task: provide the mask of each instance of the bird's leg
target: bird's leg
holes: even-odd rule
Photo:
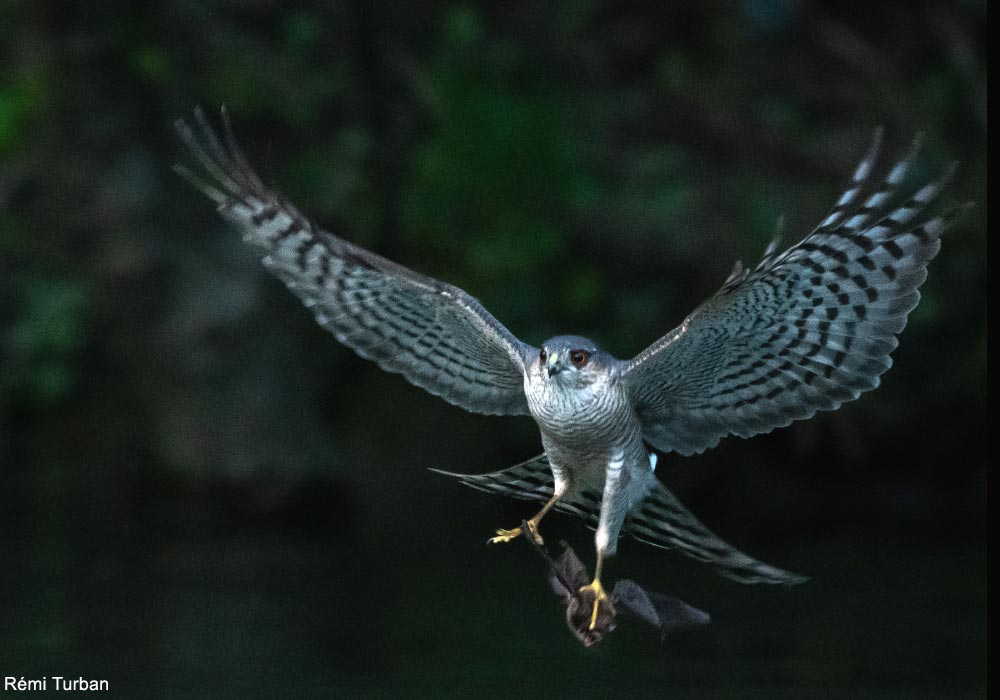
[[[543,545],[544,541],[538,531],[538,525],[547,512],[556,504],[562,494],[558,489],[555,493],[537,514],[525,522],[523,526],[512,529],[498,529],[495,536],[488,540],[488,544],[493,544],[509,542],[522,535],[529,537],[538,545]],[[527,531],[524,530],[526,525]]]
[[[626,458],[624,452],[614,452],[610,457],[606,470],[601,506],[595,536],[595,547],[597,555],[593,582],[580,588],[580,593],[591,593],[594,597],[593,608],[589,628],[592,632],[596,628],[600,606],[603,602],[610,607],[613,616],[613,605],[601,583],[601,577],[605,555],[612,555],[616,552],[618,532],[620,532],[627,508],[616,507],[621,499],[620,494],[627,494],[631,477],[628,471],[624,469]]]
[[[592,582],[580,588],[581,593],[589,591],[594,595],[594,601],[589,630],[594,630],[596,626],[599,608],[600,604],[608,600],[608,596],[603,587],[600,580],[603,566],[604,553],[604,549],[598,549],[595,570],[595,576]]]

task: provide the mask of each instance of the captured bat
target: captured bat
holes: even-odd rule
[[[608,600],[600,606],[596,620],[591,618],[594,605],[592,588],[587,587],[590,574],[572,549],[563,541],[564,550],[558,559],[552,559],[542,547],[531,542],[549,566],[549,582],[554,592],[563,598],[566,606],[566,619],[568,627],[587,648],[599,642],[616,627],[616,619],[619,612],[624,612],[653,626],[664,636],[668,633],[695,625],[706,624],[710,621],[710,615],[674,597],[648,591],[632,580],[625,579],[617,582]]]

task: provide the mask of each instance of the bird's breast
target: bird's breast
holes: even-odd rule
[[[527,394],[529,408],[543,433],[563,443],[580,446],[593,445],[607,446],[624,442],[639,425],[630,402],[622,389],[610,383],[603,383],[582,388],[567,389],[552,383],[548,383]]]

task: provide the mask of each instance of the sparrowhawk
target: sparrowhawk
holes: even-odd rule
[[[926,275],[926,268],[960,207],[941,217],[925,214],[951,177],[952,171],[903,200],[897,194],[918,151],[918,143],[880,179],[874,176],[882,138],[879,130],[846,189],[822,223],[797,244],[782,250],[775,239],[752,270],[737,264],[718,292],[686,317],[681,324],[630,360],[617,360],[584,336],[559,335],[535,347],[518,339],[467,292],[404,267],[324,230],[260,180],[236,145],[224,108],[221,138],[197,109],[194,129],[179,119],[176,130],[203,172],[200,176],[179,164],[176,170],[216,203],[221,214],[240,228],[247,242],[263,250],[263,264],[311,309],[318,323],[361,356],[468,411],[500,415],[531,415],[538,425],[545,454],[504,471],[478,475],[456,475],[473,487],[546,502],[524,527],[497,531],[491,542],[507,542],[523,534],[539,542],[538,523],[552,507],[584,517],[596,530],[596,572],[588,591],[594,596],[593,625],[606,594],[600,582],[604,559],[615,552],[620,532],[710,562],[726,575],[747,582],[794,583],[803,578],[757,561],[724,543],[694,518],[653,475],[659,453],[690,455],[714,446],[726,435],[750,437],[839,406],[878,385]]]

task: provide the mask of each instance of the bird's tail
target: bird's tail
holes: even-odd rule
[[[719,538],[691,514],[665,486],[656,481],[645,499],[631,515],[625,526],[627,532],[640,541],[659,547],[678,550],[694,558],[712,565],[720,575],[742,583],[762,583],[791,585],[805,582],[809,578],[759,561],[737,550]]]
[[[730,546],[707,528],[677,500],[667,488],[656,481],[647,496],[629,516],[623,530],[642,542],[668,549],[675,549],[696,559],[710,564],[723,576],[742,583],[796,584],[806,581],[806,577],[760,562]],[[527,500],[547,501],[553,493],[553,480],[547,458],[544,454],[504,470],[483,474],[461,474],[432,469],[436,472],[458,478],[461,482],[476,489]],[[583,518],[592,529],[597,527],[601,498],[600,494],[586,490],[569,493],[557,502],[555,509]]]

